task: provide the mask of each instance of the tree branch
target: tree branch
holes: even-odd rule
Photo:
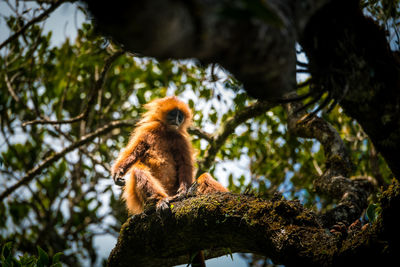
[[[196,58],[205,63],[212,63],[216,62],[233,73],[251,95],[257,97],[263,96],[278,97],[284,93],[292,90],[295,84],[295,72],[296,64],[295,45],[296,31],[302,31],[312,14],[328,0],[284,1],[279,0],[265,1],[260,1],[258,8],[265,12],[269,15],[259,16],[249,11],[243,1],[239,0],[228,1],[222,0],[210,2],[202,0],[180,1],[167,0],[137,1],[130,3],[120,1],[114,5],[109,5],[108,1],[86,0],[89,10],[96,19],[95,24],[104,34],[108,35],[132,52],[163,59],[170,58],[178,59],[189,58]],[[247,36],[245,41],[242,36]]]
[[[321,91],[329,91],[331,96],[340,104],[346,114],[357,120],[372,141],[374,145],[384,158],[395,176],[400,178],[400,165],[398,159],[398,154],[400,150],[400,120],[397,119],[400,112],[400,95],[399,91],[400,85],[400,62],[397,52],[391,51],[386,36],[386,31],[379,26],[373,19],[364,16],[358,1],[351,1],[337,0],[332,1],[321,9],[311,20],[299,40],[309,60],[309,69],[313,79],[313,86]],[[347,7],[343,11],[343,6]]]
[[[30,21],[21,28],[16,32],[5,40],[4,42],[0,44],[0,50],[4,47],[9,43],[16,39],[22,34],[31,26],[36,23],[41,21],[45,18],[52,12],[59,7],[62,3],[66,2],[66,0],[53,1],[50,7],[37,17],[36,17]]]
[[[288,128],[290,132],[299,137],[317,139],[323,147],[326,158],[325,167],[325,171],[314,182],[314,186],[317,192],[325,194],[333,198],[340,199],[339,205],[322,216],[324,225],[328,227],[338,222],[345,222],[350,223],[359,218],[361,214],[368,204],[367,199],[372,190],[372,186],[368,180],[364,179],[348,179],[352,167],[350,159],[346,148],[336,129],[326,121],[316,116],[309,117],[304,112],[297,112],[295,111],[301,109],[302,103],[292,103],[287,105],[288,117]]]
[[[209,143],[213,142],[213,138],[212,134],[210,134],[197,127],[193,126],[192,126],[188,128],[188,133],[192,135],[195,135],[205,140]]]
[[[253,253],[266,256],[273,260],[275,264],[283,264],[287,266],[351,266],[356,263],[370,265],[375,262],[388,263],[397,257],[397,250],[387,250],[388,242],[399,245],[398,237],[400,230],[392,220],[397,211],[388,207],[400,208],[400,186],[396,184],[382,196],[383,216],[371,227],[366,230],[355,229],[347,235],[339,237],[331,234],[319,224],[317,216],[313,212],[306,209],[297,201],[288,201],[280,199],[269,201],[254,197],[229,193],[220,193],[189,198],[179,202],[172,203],[171,214],[162,215],[155,212],[153,208],[148,208],[146,212],[132,217],[122,226],[119,239],[108,260],[108,266],[170,266],[190,262],[190,254],[202,250],[219,251],[214,255],[210,255],[206,258],[237,252]]]
[[[20,103],[21,103],[21,101],[19,97],[16,93],[11,84],[12,84],[13,80],[19,75],[19,72],[17,72],[14,76],[9,79],[7,73],[4,74],[4,78],[7,88],[7,89],[14,100],[15,102]]]
[[[259,101],[239,111],[223,122],[217,131],[212,137],[212,141],[210,142],[208,147],[202,160],[198,162],[198,169],[196,177],[197,177],[202,173],[210,168],[213,163],[215,159],[216,155],[229,136],[233,133],[238,126],[246,121],[251,118],[259,116],[265,113],[272,108],[278,104],[273,102],[263,101]]]
[[[35,176],[39,174],[48,167],[63,157],[68,153],[88,143],[97,137],[109,132],[114,129],[120,127],[127,126],[131,126],[133,122],[130,120],[122,120],[120,121],[114,121],[100,128],[95,131],[84,136],[79,140],[73,143],[59,152],[49,156],[36,166],[32,169],[27,172],[25,176],[21,178],[18,182],[11,186],[5,189],[0,195],[0,201],[1,201],[21,186],[26,184],[33,180]]]
[[[156,213],[139,214],[133,217],[123,225],[117,245],[109,256],[109,266],[126,266],[130,265],[141,266],[170,266],[189,262],[190,254],[205,249],[218,249],[226,248],[224,254],[228,251],[235,252],[251,252],[266,255],[278,255],[278,250],[288,258],[298,249],[306,253],[302,262],[306,262],[315,256],[312,251],[307,251],[305,244],[312,241],[305,236],[306,230],[312,227],[318,227],[318,223],[313,213],[304,210],[298,201],[281,201],[269,202],[249,196],[225,193],[204,195],[174,203],[171,216],[161,217]],[[316,240],[321,240],[320,246],[328,250],[333,236],[321,229],[313,231]],[[297,242],[291,242],[297,238],[303,238],[303,249],[298,245],[294,251]],[[320,262],[326,259],[328,255],[318,254]]]

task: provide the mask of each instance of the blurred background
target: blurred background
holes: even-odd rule
[[[205,66],[193,60],[159,62],[150,58],[140,57],[126,53],[115,59],[109,67],[106,60],[120,48],[110,40],[96,33],[90,18],[81,4],[65,2],[45,19],[27,28],[23,34],[0,48],[0,193],[23,179],[27,180],[0,203],[0,242],[3,248],[2,255],[25,260],[41,260],[71,266],[102,266],[116,242],[120,227],[128,217],[120,197],[121,189],[114,184],[110,176],[110,167],[121,149],[126,145],[135,121],[143,111],[142,105],[153,99],[175,94],[187,103],[194,112],[192,142],[197,151],[197,159],[201,161],[212,144],[199,131],[211,134],[218,132],[225,122],[256,101],[247,96],[240,83],[228,72],[216,64]],[[277,190],[287,199],[299,199],[306,207],[319,211],[332,208],[336,202],[316,195],[311,182],[324,170],[324,150],[317,141],[293,137],[287,132],[286,115],[282,106],[277,106],[238,125],[219,150],[208,172],[235,193],[250,192],[269,200]],[[329,114],[319,113],[338,130],[350,152],[354,165],[353,175],[373,176],[385,185],[391,178],[390,171],[358,124],[344,115],[340,107],[335,107]],[[47,3],[0,0],[0,44],[50,7]],[[207,261],[207,266],[275,266],[270,260],[256,255],[237,253]],[[364,9],[382,23],[395,23],[378,16],[383,8],[370,3]],[[392,32],[389,37],[393,47],[398,49],[397,32]],[[309,79],[308,75],[300,71],[297,78],[300,84]],[[307,64],[307,60],[298,46],[298,61]],[[308,92],[307,83],[299,87],[299,93]],[[104,83],[99,89],[95,83],[104,77]],[[110,123],[119,121],[118,127],[109,127]],[[99,133],[103,126],[106,130]]]

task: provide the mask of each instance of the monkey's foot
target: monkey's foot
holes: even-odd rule
[[[169,205],[170,199],[168,198],[164,198],[160,200],[159,200],[156,205],[156,211],[161,214],[166,215],[171,213],[171,210]]]

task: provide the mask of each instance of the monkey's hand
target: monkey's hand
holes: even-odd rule
[[[125,178],[124,180],[125,170],[122,168],[114,168],[112,172],[112,177],[114,181],[115,184],[119,186],[124,186],[125,184]]]
[[[132,153],[128,154],[127,152],[125,156],[120,156],[117,160],[112,169],[112,176],[114,181],[116,185],[123,186],[125,185],[125,180],[123,177],[136,162],[142,158],[149,147],[148,143],[140,142]],[[124,155],[124,153],[121,154]]]

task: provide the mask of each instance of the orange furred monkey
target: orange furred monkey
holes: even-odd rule
[[[145,202],[151,200],[156,201],[157,210],[168,209],[168,201],[174,197],[185,194],[193,182],[194,164],[194,151],[190,141],[187,129],[191,123],[192,113],[187,105],[173,96],[155,100],[143,106],[148,110],[141,118],[132,134],[129,142],[125,149],[121,152],[112,169],[112,175],[116,184],[124,186],[123,198],[125,199],[128,211],[132,214],[142,213]],[[216,191],[227,192],[228,190],[216,181],[208,174],[202,174],[196,184],[196,191],[202,194]],[[131,178],[125,183],[123,176],[131,170]]]

